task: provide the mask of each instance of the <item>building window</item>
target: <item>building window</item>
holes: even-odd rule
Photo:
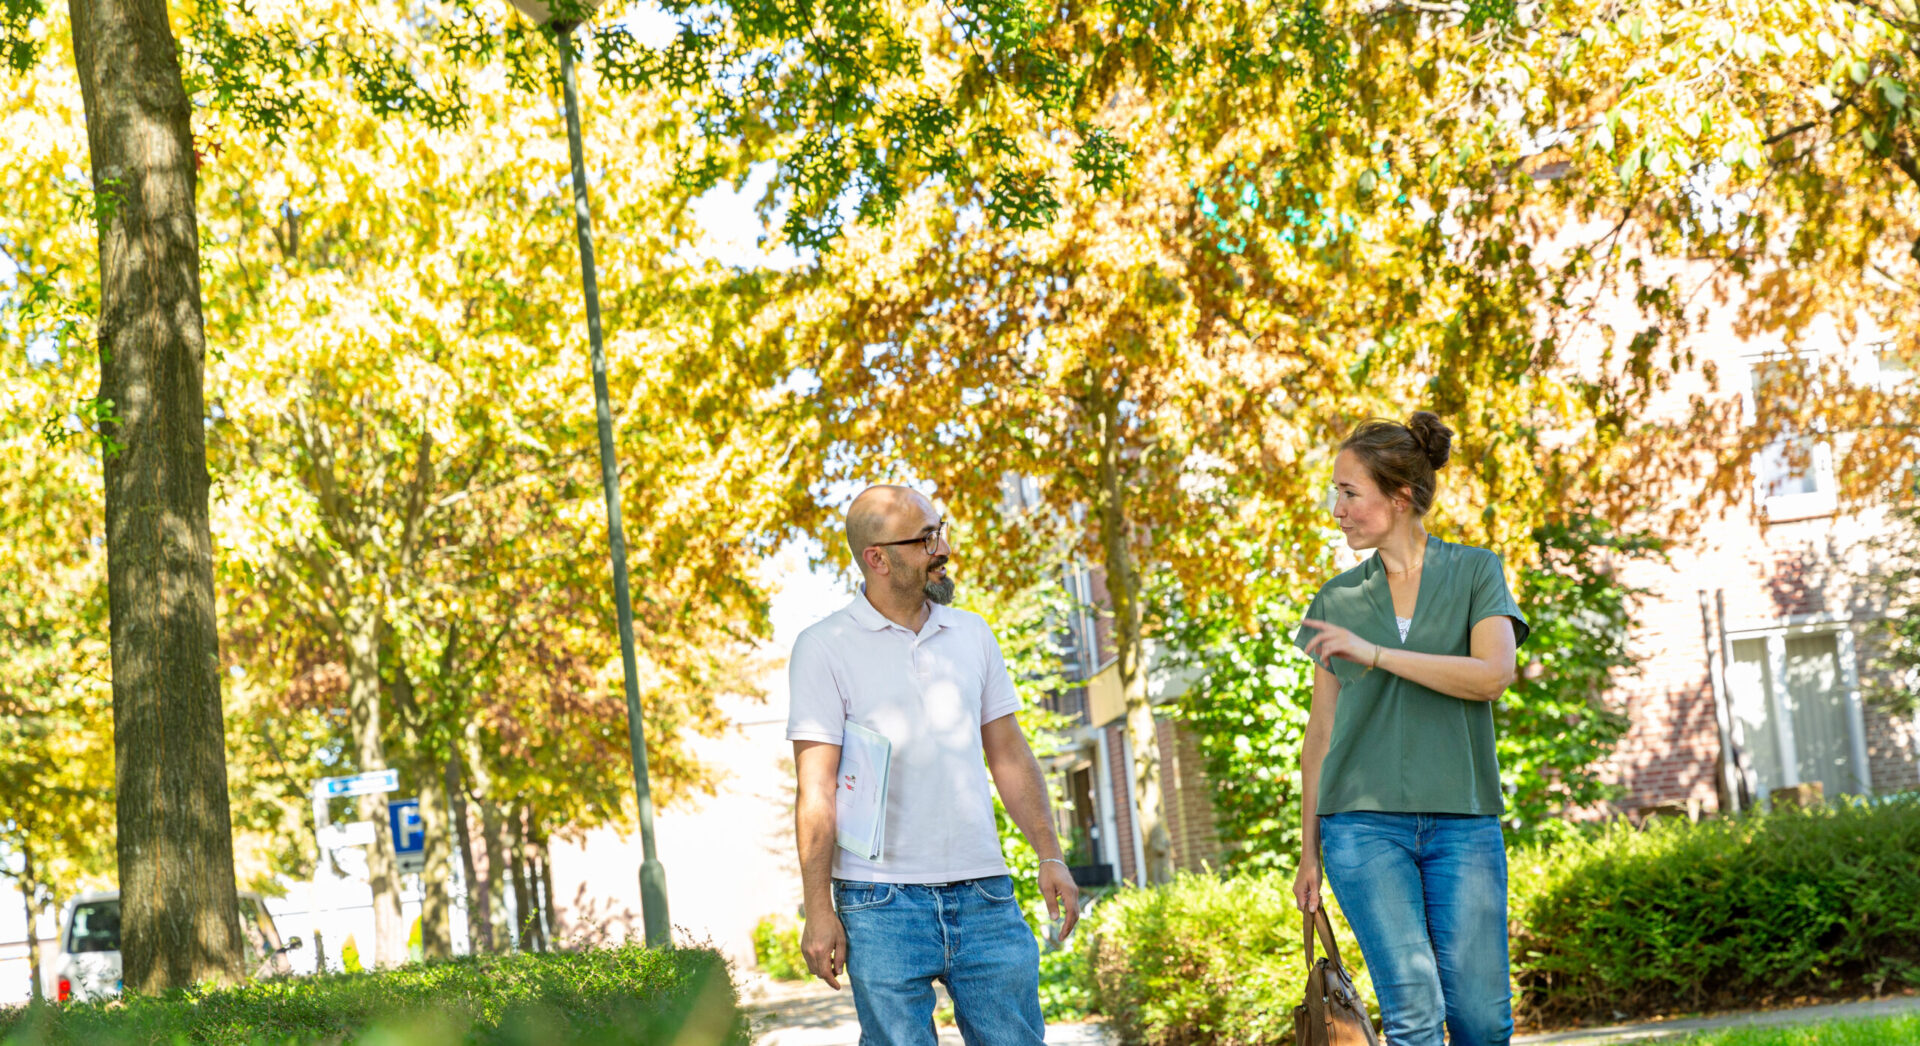
[[[1891,347],[1882,347],[1876,354],[1878,376],[1883,387],[1898,388],[1912,382],[1915,376],[1915,372],[1911,364],[1898,349]]]
[[[1838,510],[1838,501],[1831,443],[1818,435],[1788,432],[1762,449],[1753,460],[1757,502],[1769,523],[1834,515]],[[1750,363],[1750,387],[1744,403],[1745,422],[1755,424],[1762,405],[1772,397],[1788,398],[1796,383],[1807,380],[1786,360],[1757,360]],[[1815,432],[1825,431],[1816,420]]]
[[[1762,797],[1777,789],[1818,781],[1826,798],[1869,791],[1869,778],[1852,636],[1845,628],[1779,630],[1735,639],[1727,674],[1728,696],[1750,783]]]
[[[1754,463],[1758,500],[1769,523],[1833,515],[1837,512],[1838,500],[1831,445],[1824,441],[1805,438],[1790,438],[1774,442],[1761,451]]]

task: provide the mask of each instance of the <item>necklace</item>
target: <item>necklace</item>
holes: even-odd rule
[[[1396,571],[1386,567],[1383,560],[1383,569],[1390,575],[1407,576],[1422,569],[1424,565],[1424,556],[1422,560],[1405,570],[1400,571]]]

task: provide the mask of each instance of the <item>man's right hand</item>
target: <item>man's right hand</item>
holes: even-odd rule
[[[836,913],[830,909],[817,916],[809,915],[805,921],[802,934],[801,949],[810,972],[819,978],[836,991],[840,989],[839,977],[845,968],[848,946],[844,928]]]

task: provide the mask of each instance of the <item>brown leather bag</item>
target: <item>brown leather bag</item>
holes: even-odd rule
[[[1294,1010],[1295,1046],[1380,1046],[1367,1010],[1340,958],[1329,920],[1322,906],[1304,917],[1304,950],[1308,971],[1304,1002]],[[1316,927],[1327,954],[1315,961]]]

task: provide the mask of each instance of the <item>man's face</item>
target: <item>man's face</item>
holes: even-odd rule
[[[951,550],[943,536],[934,542],[931,553],[924,544],[915,543],[888,546],[884,550],[888,557],[891,570],[892,586],[897,591],[919,590],[928,600],[940,605],[949,605],[955,596],[955,583],[946,570]],[[904,513],[899,532],[903,537],[932,535],[940,530],[941,520],[931,503],[923,498],[915,498],[914,505],[918,512]]]

